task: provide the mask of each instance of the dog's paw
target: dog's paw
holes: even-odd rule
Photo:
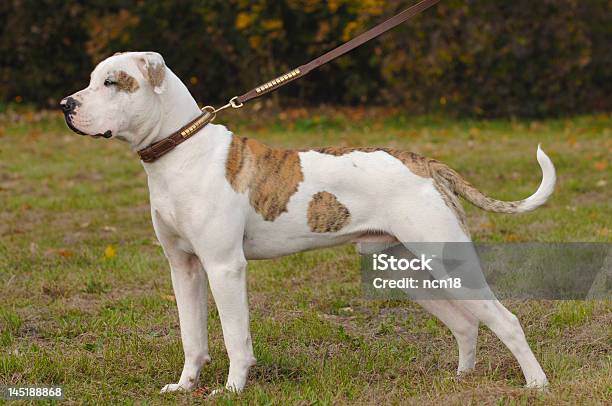
[[[535,389],[541,392],[546,392],[548,389],[549,384],[548,380],[545,378],[541,380],[532,381],[525,386],[528,389]]]
[[[189,390],[187,389],[182,386],[178,384],[167,384],[161,389],[160,393],[165,393],[176,392],[180,391],[181,392],[185,392]]]
[[[459,370],[456,373],[456,379],[458,380],[462,380],[467,378],[473,374],[475,370],[475,369],[471,368],[473,369]]]

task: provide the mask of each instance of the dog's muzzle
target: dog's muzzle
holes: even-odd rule
[[[80,104],[77,100],[72,97],[66,97],[60,101],[60,106],[64,114],[65,120],[67,124],[70,129],[78,134],[83,135],[88,135],[78,129],[72,124],[72,120],[71,118],[75,111],[76,107]]]
[[[65,120],[69,128],[76,133],[82,135],[90,135],[83,132],[75,127],[72,122],[72,115],[74,114],[75,110],[80,104],[77,100],[70,96],[61,100],[59,104],[64,114]],[[92,135],[95,137],[112,138],[112,133],[109,129],[103,133]]]

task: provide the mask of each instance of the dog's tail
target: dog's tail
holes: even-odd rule
[[[463,197],[476,206],[485,210],[493,212],[508,213],[517,213],[530,211],[544,204],[553,192],[556,181],[556,175],[554,165],[550,159],[538,145],[537,154],[537,159],[542,171],[543,175],[540,185],[536,192],[524,200],[508,202],[494,199],[485,195],[469,183],[459,174],[444,164],[438,163],[438,165],[430,163],[432,175],[436,181],[444,183],[457,194]]]

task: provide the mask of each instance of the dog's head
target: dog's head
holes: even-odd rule
[[[60,104],[68,126],[77,133],[89,136],[122,139],[134,144],[138,144],[137,138],[150,129],[146,126],[153,126],[156,121],[150,118],[160,115],[160,98],[166,90],[166,65],[161,55],[153,52],[128,52],[116,54],[100,62],[91,74],[89,86],[61,100]]]

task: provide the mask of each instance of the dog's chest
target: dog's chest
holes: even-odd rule
[[[168,184],[165,181],[149,181],[150,200],[151,210],[154,224],[158,232],[170,233],[176,236],[185,236],[186,228],[194,220],[193,216],[198,214],[189,209],[194,194],[188,192],[187,187],[178,182]]]
[[[175,235],[180,235],[180,213],[173,203],[171,199],[163,196],[157,196],[153,193],[151,193],[151,211],[155,227],[167,232],[169,232]]]

